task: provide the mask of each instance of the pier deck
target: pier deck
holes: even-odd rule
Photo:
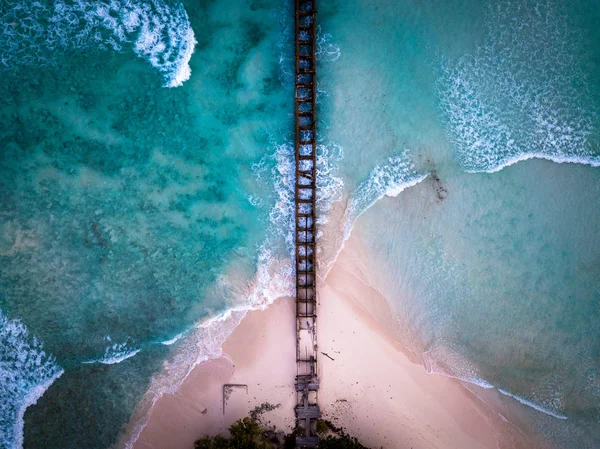
[[[315,0],[295,0],[295,153],[296,167],[295,196],[296,297],[297,341],[296,355],[297,365],[297,373],[295,384],[297,395],[297,404],[295,409],[298,429],[302,432],[296,439],[296,448],[317,448],[320,440],[316,434],[316,420],[322,417],[316,400],[319,386],[317,366],[316,316],[317,307],[316,284],[316,106],[316,4]]]

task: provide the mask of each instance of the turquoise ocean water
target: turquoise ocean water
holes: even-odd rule
[[[291,291],[290,240],[292,185],[292,4],[288,1],[47,0],[39,1],[7,0],[0,2],[0,398],[0,447],[64,448],[125,446],[134,439],[156,394],[174,389],[194,364],[215,354],[231,329],[218,317],[240,318],[247,307],[258,307]],[[397,336],[432,371],[454,376],[525,432],[541,435],[546,448],[594,448],[600,440],[600,209],[597,202],[600,191],[600,4],[596,1],[351,1],[320,1],[319,60],[320,206],[326,246],[321,262],[326,269],[354,226],[371,250],[372,281],[396,313]]]

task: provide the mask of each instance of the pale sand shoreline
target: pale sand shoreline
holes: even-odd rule
[[[454,379],[426,372],[423,366],[413,360],[384,330],[387,326],[379,324],[365,309],[379,317],[386,317],[386,307],[375,291],[351,273],[352,259],[357,253],[347,248],[351,238],[326,280],[319,288],[318,335],[319,351],[327,353],[333,360],[321,355],[320,362],[321,388],[319,394],[319,402],[325,418],[346,429],[368,447],[419,449],[443,448],[478,449],[531,446],[514,428],[501,420]],[[294,303],[293,298],[281,298],[264,311],[250,311],[223,345],[223,357],[197,365],[174,395],[165,395],[156,402],[147,424],[134,445],[134,449],[192,449],[195,438],[224,433],[232,422],[247,415],[254,407],[264,402],[282,405],[277,409],[264,415],[265,421],[283,430],[289,431],[294,424],[295,328]],[[233,388],[223,413],[223,384],[242,384],[248,386],[248,394],[242,386]]]

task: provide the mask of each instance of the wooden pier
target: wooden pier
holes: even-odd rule
[[[295,410],[299,433],[296,438],[296,448],[318,448],[319,438],[316,433],[316,421],[322,416],[316,400],[319,386],[317,365],[316,314],[317,305],[316,288],[316,106],[316,5],[315,0],[295,0],[295,150],[296,170],[295,195],[296,292],[297,344],[296,352],[297,372],[295,383],[297,398]]]

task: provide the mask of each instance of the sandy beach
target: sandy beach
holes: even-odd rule
[[[502,420],[454,379],[436,374],[430,374],[385,331],[386,303],[373,289],[354,275],[361,247],[353,236],[347,243],[319,291],[318,343],[321,354],[319,403],[325,418],[346,429],[368,447],[427,449],[435,448],[490,449],[527,446],[514,428]],[[293,298],[281,298],[265,310],[249,312],[225,343],[222,357],[201,364],[195,368],[175,394],[162,396],[154,406],[148,423],[135,444],[134,449],[192,449],[194,440],[202,436],[224,433],[232,422],[247,415],[255,407],[265,402],[280,406],[264,415],[264,421],[283,430],[290,430],[294,423],[295,330],[294,303]],[[223,386],[227,384],[235,384],[224,394]]]

